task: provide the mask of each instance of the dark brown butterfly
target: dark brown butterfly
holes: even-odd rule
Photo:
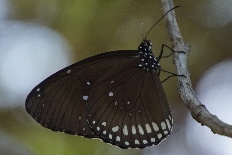
[[[26,109],[29,114],[45,127],[49,128],[55,131],[61,131],[70,134],[76,134],[90,138],[97,137],[122,148],[142,148],[160,143],[170,132],[172,128],[172,118],[170,109],[163,89],[159,77],[160,66],[158,65],[159,59],[154,56],[151,50],[151,42],[147,40],[143,40],[138,50],[118,51],[105,53],[88,58],[65,68],[49,77],[33,89],[26,99]]]
[[[159,57],[155,57],[152,51],[152,43],[148,40],[144,39],[137,50],[123,50],[103,53],[83,60],[65,68],[52,75],[39,84],[31,91],[26,100],[26,110],[36,121],[45,127],[55,131],[59,131],[71,134],[83,136],[89,138],[99,138],[108,143],[124,148],[144,148],[150,146],[159,144],[163,140],[169,135],[172,129],[173,121],[172,116],[165,93],[162,87],[159,75],[162,70],[159,64],[163,51],[164,44]]]

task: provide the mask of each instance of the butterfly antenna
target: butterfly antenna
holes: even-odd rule
[[[177,8],[181,6],[175,6],[175,7],[171,9],[162,16],[154,25],[150,28],[145,37],[145,40],[147,36],[157,23],[159,23],[168,13]]]
[[[144,23],[142,21],[141,26],[141,34],[143,39],[144,37],[143,38],[144,34],[143,32],[145,31],[143,31],[144,27]]]

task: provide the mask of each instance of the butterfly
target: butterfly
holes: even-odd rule
[[[124,149],[131,148],[143,148],[154,145],[157,145],[170,134],[173,126],[173,120],[171,111],[159,77],[160,71],[164,71],[161,67],[159,63],[163,53],[163,46],[160,54],[157,58],[152,52],[152,45],[151,41],[144,39],[139,46],[137,50],[123,50],[107,52],[87,58],[62,69],[50,76],[35,87],[29,94],[26,100],[26,111],[40,124],[49,129],[75,135],[83,136],[87,138],[99,138],[105,142],[119,147]],[[176,74],[171,75],[176,77]]]

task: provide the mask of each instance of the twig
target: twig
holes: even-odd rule
[[[232,137],[232,126],[220,120],[217,116],[210,113],[206,108],[197,98],[192,87],[192,85],[190,79],[190,75],[188,71],[187,64],[187,55],[189,53],[190,49],[188,45],[184,42],[180,32],[180,30],[176,21],[175,14],[174,10],[167,15],[166,21],[167,19],[167,24],[168,32],[170,36],[173,41],[175,51],[185,51],[186,53],[187,54],[180,53],[175,52],[175,62],[177,69],[178,74],[185,75],[187,76],[185,77],[182,76],[178,77],[180,94],[186,106],[189,110],[191,113],[193,118],[202,125],[205,125],[210,128],[213,133],[215,133],[226,136],[231,137]],[[165,13],[172,8],[173,8],[173,1],[171,0],[161,0],[164,9],[164,13]]]

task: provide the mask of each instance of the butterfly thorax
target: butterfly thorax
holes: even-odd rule
[[[143,68],[143,69],[148,71],[151,70],[152,70],[158,73],[159,71],[160,66],[159,63],[159,59],[155,57],[153,53],[152,52],[152,43],[148,40],[143,40],[139,47],[138,46],[139,54],[139,67]]]

